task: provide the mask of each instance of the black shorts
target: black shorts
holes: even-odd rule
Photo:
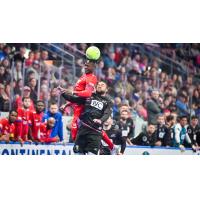
[[[75,142],[74,149],[73,149],[75,153],[78,153],[85,154],[89,152],[90,152],[97,155],[98,154],[99,154],[100,147],[101,143],[102,135],[100,133],[93,131],[93,130],[83,126],[82,125],[79,129],[77,134],[77,138]]]

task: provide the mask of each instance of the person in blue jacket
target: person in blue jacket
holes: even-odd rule
[[[46,111],[43,117],[42,121],[45,122],[46,122],[48,118],[53,117],[56,121],[51,133],[51,136],[52,138],[58,136],[61,142],[62,140],[63,142],[63,129],[62,114],[58,111],[58,107],[56,103],[52,102],[50,105],[50,107],[48,111]]]

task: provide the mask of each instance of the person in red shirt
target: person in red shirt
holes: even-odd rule
[[[15,104],[15,108],[16,110],[21,107],[23,106],[23,101],[21,96],[17,95],[16,97]],[[26,86],[24,86],[23,91],[24,91],[23,96],[24,97],[30,97],[30,93],[31,91],[30,87]],[[34,104],[32,100],[30,100],[31,102],[30,109],[34,110]]]
[[[57,136],[52,138],[50,137],[51,135],[52,128],[54,127],[55,123],[55,119],[52,117],[48,118],[48,119],[46,123],[42,123],[40,124],[39,135],[39,141],[43,143],[50,143],[57,142],[59,141],[59,137]]]
[[[17,112],[13,110],[11,111],[10,112],[8,118],[1,118],[0,121],[0,141],[4,141],[8,143],[11,141],[9,140],[13,140],[15,131],[15,126],[14,122],[16,121],[17,117]]]
[[[30,132],[29,132],[31,140],[34,141],[38,142],[39,140],[39,134],[38,136],[39,132],[40,124],[42,123],[42,119],[44,114],[45,105],[43,101],[42,100],[38,100],[36,104],[36,111],[33,111],[30,116]]]
[[[84,70],[85,70],[85,74],[80,77],[76,83],[73,91],[67,91],[67,90],[60,87],[57,88],[62,92],[71,92],[71,93],[80,97],[86,97],[84,98],[90,97],[95,90],[95,86],[97,82],[97,78],[94,74],[94,71],[96,66],[97,60],[89,60],[87,57]],[[79,105],[75,103],[72,104],[72,105],[74,112],[74,114],[71,125],[71,131],[72,139],[75,141],[77,133],[78,128],[78,124],[77,122],[79,118],[79,117],[83,111],[84,107],[84,105]],[[112,150],[114,146],[112,142],[107,135],[105,131],[102,131],[102,138],[109,146],[111,150]]]
[[[29,135],[29,128],[31,121],[30,123],[30,118],[31,114],[33,111],[34,110],[30,109],[31,103],[31,99],[28,97],[23,97],[22,101],[23,103],[23,107],[18,108],[17,111],[18,115],[17,119],[15,123],[16,127],[16,132],[15,139],[21,143],[22,144],[26,141],[31,142],[28,137]]]

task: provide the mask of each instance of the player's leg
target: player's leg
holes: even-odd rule
[[[100,149],[102,136],[100,134],[96,133],[90,133],[88,134],[87,135],[87,143],[85,148],[85,152],[86,151],[88,155],[99,155],[100,153]]]
[[[85,133],[84,129],[85,131],[84,127],[81,127],[78,131],[77,135],[73,149],[74,153],[80,155],[86,154],[85,153],[85,149],[84,151],[86,144],[86,137]]]
[[[71,123],[71,132],[72,140],[75,141],[77,135],[78,129],[78,124],[77,119],[78,121],[78,116],[74,115]]]

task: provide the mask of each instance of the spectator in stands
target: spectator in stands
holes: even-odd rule
[[[36,88],[37,84],[37,80],[35,78],[31,78],[29,81],[28,86],[29,86],[31,90],[30,93],[30,97],[34,104],[36,104],[36,102],[38,97],[37,92],[37,86]]]
[[[38,61],[39,63],[40,59],[41,54],[39,50],[35,50],[37,51],[34,51],[34,61]]]
[[[7,106],[9,103],[9,98],[5,91],[5,86],[2,84],[0,84],[0,111],[7,111],[7,107],[9,106]]]
[[[116,66],[116,64],[114,60],[115,58],[115,53],[113,52],[109,52],[108,55],[105,56],[104,61],[105,68],[109,68],[107,69],[111,68],[115,68]]]
[[[14,59],[15,63],[17,61],[21,61],[21,63],[24,63],[25,59],[26,47],[22,45],[20,48],[18,53],[16,54],[15,54]]]
[[[148,119],[148,123],[157,125],[157,118],[159,114],[161,114],[163,107],[162,102],[159,102],[159,91],[157,90],[153,90],[151,93],[151,98],[147,103],[147,107]]]
[[[156,128],[155,125],[150,123],[149,125],[148,123],[147,129],[142,132],[135,138],[131,140],[132,144],[134,145],[149,146],[154,147],[155,145],[156,140],[156,136],[155,132]]]
[[[178,107],[178,115],[189,115],[189,110],[187,102],[187,96],[183,95],[185,94],[180,94],[180,96],[178,96],[176,103],[177,109]]]
[[[0,65],[0,82],[1,84],[6,85],[10,83],[11,79],[11,75],[8,73],[6,71],[5,67],[2,65]]]
[[[22,94],[23,87],[23,83],[22,79],[18,79],[18,81],[16,81],[16,86],[14,88],[14,96],[21,96]]]
[[[14,139],[15,128],[16,129],[14,122],[16,121],[17,117],[17,112],[13,110],[12,109],[9,113],[9,114],[8,118],[1,118],[0,121],[0,141],[4,141],[8,143],[11,142],[9,141]]]
[[[15,63],[14,72],[13,71],[14,76],[14,80],[17,81],[18,81],[18,80],[23,78],[22,75],[22,62],[19,60],[18,59]]]
[[[7,58],[9,59],[9,55],[11,52],[11,47],[7,45],[6,44],[3,48],[2,52],[0,52],[0,61],[5,60],[3,59]]]
[[[63,129],[62,114],[58,111],[58,107],[56,103],[54,102],[53,101],[50,105],[50,107],[48,111],[44,114],[42,122],[47,122],[47,119],[51,117],[55,118],[56,122],[51,133],[51,136],[49,136],[53,138],[57,136],[58,136],[60,141],[63,141]]]
[[[30,51],[28,57],[29,58],[25,60],[25,66],[28,67],[32,66],[34,59],[34,52],[32,51]]]
[[[4,58],[1,63],[1,65],[3,65],[8,73],[9,72],[8,69],[9,71],[11,66],[10,65],[10,60],[8,58]]]
[[[120,113],[119,112],[119,108],[121,105],[121,98],[120,97],[116,97],[114,100],[113,109],[113,114],[114,118],[117,118],[118,117]]]

